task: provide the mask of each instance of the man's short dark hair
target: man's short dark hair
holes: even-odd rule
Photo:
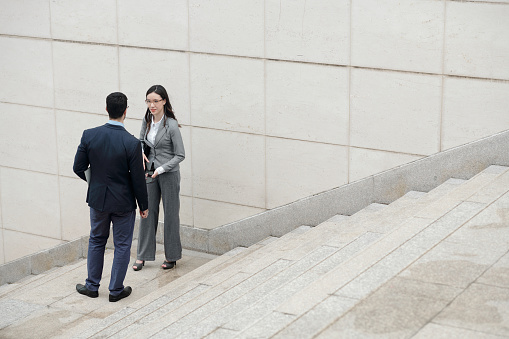
[[[115,92],[108,95],[106,99],[106,108],[111,119],[117,119],[121,117],[125,111],[127,107],[127,96],[120,92]]]

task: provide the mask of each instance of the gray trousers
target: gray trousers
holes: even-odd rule
[[[159,218],[159,205],[162,197],[164,216],[164,243],[165,257],[167,261],[176,261],[182,258],[182,248],[180,238],[180,226],[179,213],[180,203],[179,199],[180,185],[180,171],[166,172],[156,177],[156,179],[147,184],[149,213],[147,218],[140,220],[137,256],[138,260],[155,261],[157,227]]]

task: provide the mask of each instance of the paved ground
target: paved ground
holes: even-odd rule
[[[108,296],[109,271],[113,257],[113,250],[107,250],[104,273],[98,299],[92,299],[78,294],[74,288],[77,283],[84,283],[86,276],[86,258],[73,264],[60,268],[55,268],[40,275],[27,277],[15,284],[0,286],[0,338],[50,338],[66,332],[67,327],[73,327],[81,323],[94,323],[126,307],[126,300],[130,303],[171,282],[200,266],[208,262],[217,256],[183,249],[183,257],[177,264],[176,268],[169,270],[159,268],[164,259],[163,246],[158,244],[155,262],[147,262],[142,271],[136,272],[129,268],[124,284],[134,287],[132,295],[125,299],[116,303],[109,303]],[[133,262],[137,243],[135,239],[132,248],[132,264]]]
[[[134,288],[133,295],[117,303],[108,303],[108,291],[102,286],[99,299],[90,299],[75,292],[74,285],[84,280],[86,269],[84,260],[13,284],[0,287],[0,338],[325,338],[509,338],[509,167],[491,166],[468,181],[451,179],[428,193],[411,192],[389,205],[373,204],[352,216],[336,216],[315,227],[302,226],[280,238],[270,237],[248,248],[238,248],[212,260],[210,256],[188,251],[175,270],[165,271],[158,268],[163,259],[160,250],[155,264],[146,266],[141,272],[129,271],[125,282]],[[112,257],[109,252],[105,267],[109,267]],[[109,273],[105,272],[104,282],[106,287]]]

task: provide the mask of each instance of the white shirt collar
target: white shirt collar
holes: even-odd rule
[[[154,122],[154,118],[152,115],[152,125],[154,126],[158,126],[164,118],[163,116],[157,123]]]

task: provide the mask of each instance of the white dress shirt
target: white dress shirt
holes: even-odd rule
[[[147,140],[151,142],[154,146],[156,136],[162,121],[163,121],[163,118],[162,118],[156,123],[155,124],[154,119],[152,116],[152,120],[150,130],[148,134],[147,135]],[[165,172],[163,167],[161,166],[156,169],[156,170],[158,174],[161,174]]]

